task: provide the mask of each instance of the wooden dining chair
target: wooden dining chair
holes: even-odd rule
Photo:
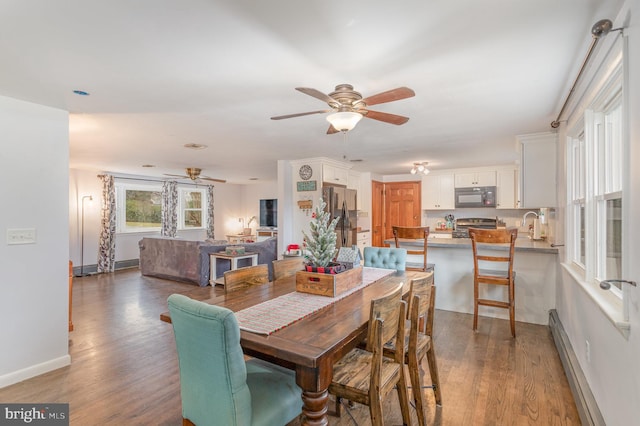
[[[274,281],[287,277],[295,275],[297,271],[302,271],[303,269],[304,259],[301,255],[296,257],[288,257],[283,259],[277,260],[272,260],[273,269]]]
[[[269,282],[269,273],[267,264],[257,264],[259,265],[250,266],[227,271],[224,274],[224,281],[225,293],[239,290],[256,285],[261,285]]]
[[[434,270],[435,264],[427,264],[427,251],[429,231],[429,227],[407,227],[393,226],[392,229],[396,248],[400,248],[403,242],[419,242],[423,246],[421,249],[414,246],[409,247],[405,246],[408,255],[422,255],[422,261],[418,267],[411,267],[407,265],[406,270],[429,271]]]
[[[433,271],[421,277],[412,279],[410,285],[408,312],[409,325],[406,329],[404,344],[405,344],[405,363],[408,367],[412,390],[412,395],[416,408],[419,425],[427,425],[425,410],[426,406],[425,396],[422,390],[425,387],[431,387],[434,392],[436,404],[442,406],[442,400],[440,384],[434,347],[432,338],[435,309],[435,294],[436,288],[433,284]],[[424,373],[421,367],[422,361],[426,355],[427,359],[432,386],[423,385],[423,379]],[[396,347],[392,342],[388,342],[384,348],[385,356],[395,356]]]
[[[503,229],[489,229],[469,228],[468,230],[472,243],[474,266],[474,311],[473,330],[477,330],[478,314],[478,306],[481,305],[508,309],[512,336],[515,337],[515,277],[516,273],[513,268],[515,245],[517,237],[517,228]],[[507,286],[507,301],[484,298],[479,297],[479,284]],[[482,249],[492,245],[504,245],[508,255],[496,255],[495,248],[488,252]]]
[[[406,303],[401,299],[403,286],[401,283],[392,291],[386,295],[371,301],[370,315],[368,325],[366,349],[362,349],[357,347],[351,350],[333,366],[333,380],[329,387],[329,392],[336,396],[336,414],[340,417],[341,409],[341,400],[344,399],[369,406],[371,421],[374,426],[382,426],[384,422],[382,407],[383,400],[395,387],[397,390],[404,424],[410,424],[410,418],[407,389],[404,370],[404,347],[403,342],[405,331]],[[394,339],[400,350],[396,351],[393,358],[383,356],[383,343]]]

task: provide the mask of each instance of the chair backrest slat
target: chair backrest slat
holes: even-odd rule
[[[303,270],[304,259],[301,255],[296,257],[292,257],[286,258],[279,260],[275,260],[272,262],[273,266],[274,281],[283,278],[295,275],[296,272]]]
[[[252,286],[265,284],[269,282],[269,278],[268,265],[264,264],[258,264],[260,265],[251,266],[228,271],[224,272],[225,289],[225,293],[240,290]]]

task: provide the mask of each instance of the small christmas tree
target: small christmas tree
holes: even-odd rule
[[[312,221],[310,222],[311,234],[309,237],[303,230],[303,240],[307,249],[304,257],[307,261],[309,265],[320,267],[327,267],[337,253],[336,243],[337,237],[335,230],[339,218],[336,218],[331,221],[331,214],[325,210],[326,204],[321,197],[319,203],[312,215]]]

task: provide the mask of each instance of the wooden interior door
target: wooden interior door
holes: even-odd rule
[[[383,240],[388,239],[393,237],[392,226],[421,226],[421,182],[412,182],[391,182],[385,184],[384,193],[384,221],[385,223]]]
[[[382,182],[372,181],[372,194],[371,192],[372,200],[371,235],[372,240],[371,242],[373,247],[380,247],[384,246],[383,242],[384,238],[384,185]]]

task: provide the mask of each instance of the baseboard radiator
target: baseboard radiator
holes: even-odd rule
[[[577,360],[575,353],[559,318],[556,309],[549,310],[549,326],[566,375],[571,388],[580,418],[583,425],[594,426],[605,426],[605,422],[600,411],[582,370]]]

